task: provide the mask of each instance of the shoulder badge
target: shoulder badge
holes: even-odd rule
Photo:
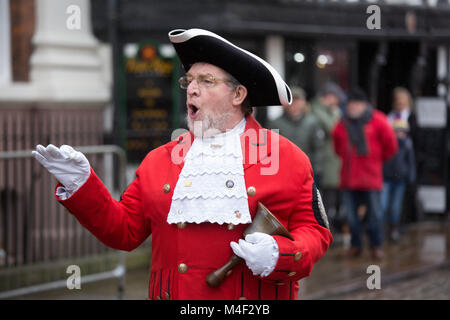
[[[315,217],[319,225],[326,228],[330,230],[329,224],[324,205],[319,191],[317,188],[315,183],[313,183],[312,191],[313,193],[313,199],[312,206],[314,214]]]

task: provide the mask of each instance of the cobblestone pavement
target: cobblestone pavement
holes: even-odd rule
[[[391,299],[402,300],[414,300],[418,299],[429,300],[450,300],[450,269],[445,270],[439,269],[428,274],[411,279],[393,283],[385,286],[378,290],[377,289],[371,290],[365,289],[352,293],[341,295],[335,298],[349,300],[358,300],[362,299],[379,300]]]
[[[374,260],[367,249],[359,258],[349,258],[345,256],[346,249],[339,247],[331,248],[327,254],[316,264],[310,277],[301,281],[300,299],[450,299],[449,283],[450,239],[450,223],[446,222],[427,222],[410,226],[406,229],[400,241],[395,244],[385,242],[384,248],[385,256],[382,260]],[[381,290],[371,290],[367,289],[368,267],[373,265],[378,266],[381,274]]]

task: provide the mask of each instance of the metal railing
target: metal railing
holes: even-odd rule
[[[53,192],[56,181],[33,157],[30,150],[0,152],[0,272],[11,271],[23,267],[28,268],[37,265],[51,265],[59,262],[116,252],[100,243],[96,238],[85,229],[55,200]],[[114,145],[73,147],[87,156],[91,165],[99,176],[104,178],[105,184],[115,198],[126,189],[126,179],[125,175],[126,157],[124,150]],[[110,271],[93,273],[81,276],[82,283],[87,283],[114,278],[118,279],[118,298],[122,300],[124,292],[126,267],[125,262],[125,255],[124,251],[119,251],[119,257],[117,265]],[[0,292],[0,299],[11,298],[23,295],[67,287],[67,280],[58,279],[53,281],[46,281],[31,285],[23,281],[24,286],[18,285]],[[114,155],[118,161],[114,164]],[[107,171],[112,173],[109,177]]]

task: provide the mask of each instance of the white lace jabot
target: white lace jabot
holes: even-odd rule
[[[244,132],[246,122],[245,118],[230,131],[207,138],[195,138],[193,143],[185,158],[185,163],[176,184],[169,213],[167,219],[168,224],[181,222],[198,223],[207,222],[221,224],[225,223],[240,224],[252,223],[249,210],[243,168],[243,159],[240,140],[240,135]]]

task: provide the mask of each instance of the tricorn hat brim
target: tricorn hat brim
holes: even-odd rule
[[[271,65],[259,57],[235,45],[223,38],[209,31],[201,29],[191,29],[187,30],[177,29],[169,32],[169,38],[173,45],[178,55],[185,70],[188,71],[193,64],[199,62],[203,62],[211,64],[221,68],[232,75],[243,85],[247,88],[250,101],[252,106],[256,107],[274,105],[283,105],[287,106],[291,104],[292,98],[291,90],[278,73]]]

